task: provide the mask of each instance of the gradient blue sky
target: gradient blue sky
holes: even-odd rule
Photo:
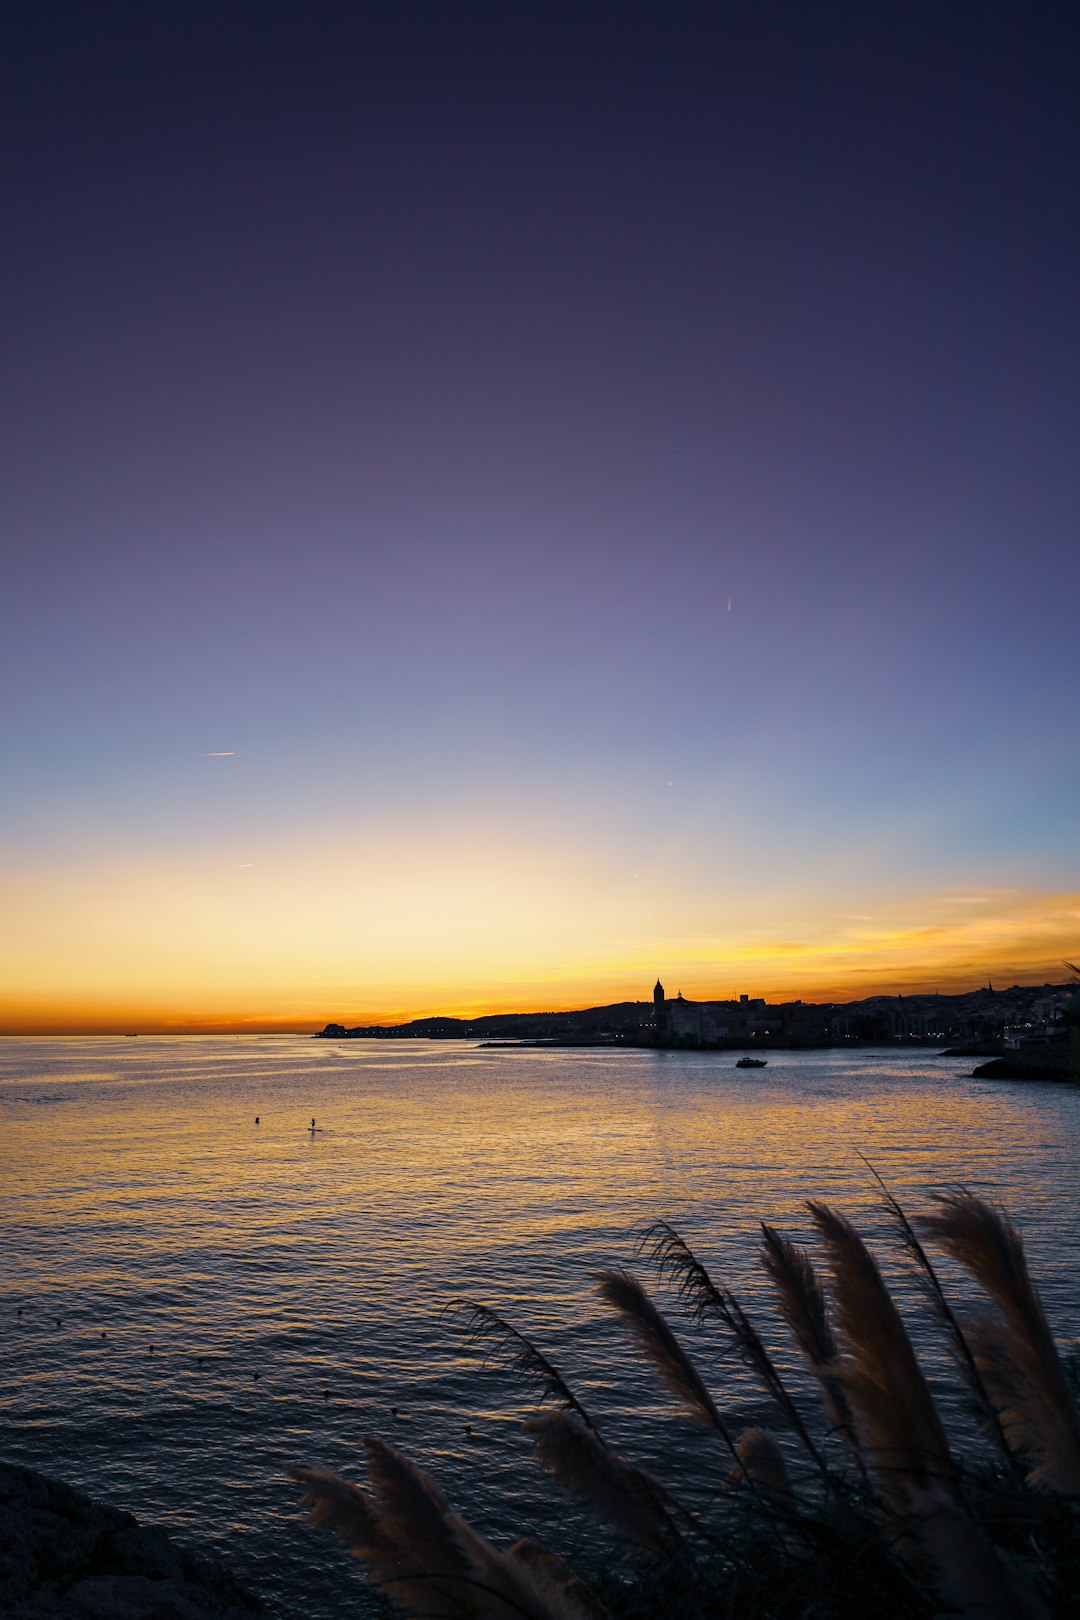
[[[697,993],[860,994],[868,989],[1061,976],[1060,957],[1080,948],[1077,542],[1080,396],[1080,27],[1074,7],[1013,5],[25,4],[0,21],[4,173],[0,849],[0,1028],[245,1025],[647,995],[655,971]]]

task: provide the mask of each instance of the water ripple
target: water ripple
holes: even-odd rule
[[[931,1191],[959,1181],[1004,1203],[1022,1225],[1051,1317],[1065,1341],[1076,1342],[1080,1096],[1061,1087],[998,1087],[964,1078],[969,1063],[910,1053],[774,1054],[767,1070],[746,1077],[724,1055],[474,1049],[435,1044],[325,1043],[286,1037],[141,1039],[0,1042],[0,1103],[6,1130],[0,1204],[7,1240],[0,1286],[0,1444],[6,1456],[58,1474],[230,1558],[286,1613],[318,1620],[365,1607],[354,1567],[302,1523],[284,1468],[305,1459],[355,1473],[361,1435],[379,1431],[432,1467],[457,1505],[500,1538],[530,1529],[570,1539],[577,1521],[530,1465],[521,1426],[523,1391],[469,1349],[444,1307],[465,1297],[491,1303],[542,1344],[621,1447],[671,1480],[671,1455],[682,1458],[686,1485],[710,1480],[720,1467],[705,1438],[678,1417],[594,1301],[592,1271],[632,1260],[635,1231],[658,1217],[675,1223],[718,1277],[734,1288],[791,1365],[756,1259],[756,1222],[765,1218],[809,1239],[808,1195],[840,1203],[880,1247],[928,1365],[960,1423],[961,1409],[882,1220],[860,1150],[915,1210]],[[704,1334],[689,1333],[695,1356],[735,1424],[762,1421],[767,1410],[758,1391]]]

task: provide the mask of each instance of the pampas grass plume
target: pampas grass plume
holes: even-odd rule
[[[612,1269],[599,1272],[594,1276],[600,1297],[616,1311],[643,1354],[657,1370],[664,1385],[684,1409],[699,1422],[719,1433],[734,1454],[735,1449],[727,1428],[708,1390],[666,1321],[635,1277],[627,1271]]]
[[[937,1213],[924,1218],[922,1225],[958,1261],[970,1270],[1002,1314],[1000,1323],[982,1317],[967,1330],[980,1371],[997,1406],[1007,1440],[1029,1460],[1031,1483],[1073,1494],[1080,1493],[1080,1418],[1035,1285],[1030,1275],[1019,1234],[1009,1221],[984,1201],[965,1191],[939,1197]]]
[[[791,1482],[783,1452],[775,1435],[765,1428],[753,1427],[743,1432],[737,1443],[736,1452],[737,1461],[732,1476],[737,1480],[747,1479],[761,1494],[777,1501],[792,1502],[794,1498]]]
[[[600,1521],[635,1544],[659,1554],[670,1550],[680,1506],[656,1479],[599,1442],[595,1435],[572,1414],[547,1411],[530,1418],[525,1425],[542,1468],[567,1489],[571,1495],[586,1504]]]

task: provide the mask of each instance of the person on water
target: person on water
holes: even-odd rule
[[[315,1133],[316,1127],[316,1121],[314,1116],[311,1120],[310,1130]]]

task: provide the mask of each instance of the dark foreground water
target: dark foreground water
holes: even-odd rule
[[[506,1375],[483,1366],[443,1307],[465,1296],[491,1303],[537,1340],[627,1453],[694,1493],[723,1473],[723,1459],[667,1405],[594,1301],[592,1269],[633,1260],[634,1229],[656,1218],[670,1219],[758,1319],[787,1362],[756,1260],[756,1222],[765,1218],[806,1237],[805,1197],[827,1198],[854,1216],[897,1273],[861,1151],[914,1212],[934,1189],[961,1182],[1002,1202],[1021,1224],[1059,1340],[1074,1346],[1080,1326],[1080,1091],[970,1081],[971,1061],[895,1052],[772,1054],[764,1071],[736,1071],[733,1054],[485,1050],[454,1044],[331,1043],[287,1037],[0,1041],[0,1456],[51,1472],[223,1555],[290,1620],[365,1613],[356,1566],[303,1524],[284,1466],[303,1461],[357,1470],[361,1436],[381,1432],[433,1469],[458,1508],[501,1541],[533,1529],[572,1549],[577,1521],[536,1475],[518,1427],[528,1399]],[[687,1339],[735,1425],[767,1415],[757,1392],[708,1337]],[[933,1371],[946,1372],[909,1290],[907,1317]]]

